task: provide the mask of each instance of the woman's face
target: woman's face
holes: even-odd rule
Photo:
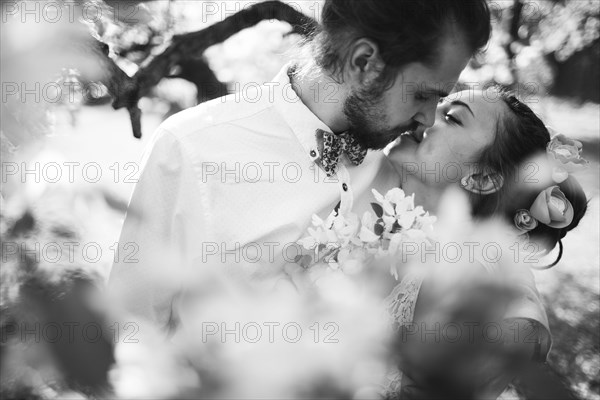
[[[498,119],[507,109],[503,101],[487,92],[468,90],[452,94],[438,104],[434,125],[420,134],[416,133],[401,136],[400,143],[390,150],[389,158],[404,180],[410,176],[415,177],[427,185],[443,187],[460,182],[461,178],[476,170],[475,164],[482,150],[493,143],[496,133]]]

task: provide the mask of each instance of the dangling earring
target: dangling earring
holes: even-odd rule
[[[460,183],[461,187],[464,189],[468,190],[469,184],[470,174],[469,176],[465,176],[461,178]]]
[[[460,184],[462,188],[470,192],[481,195],[486,195],[494,193],[500,189],[504,185],[504,180],[502,176],[498,174],[488,174],[484,175],[480,173],[472,173],[460,179]]]

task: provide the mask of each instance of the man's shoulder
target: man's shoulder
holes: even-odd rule
[[[236,94],[230,94],[230,95],[215,99],[190,108],[173,115],[167,119],[161,124],[161,128],[169,132],[180,140],[185,140],[195,136],[205,136],[220,130],[224,127],[233,124],[240,126],[244,126],[246,120],[258,117],[266,117],[263,115],[270,112],[273,104],[261,99],[255,102],[250,102]]]

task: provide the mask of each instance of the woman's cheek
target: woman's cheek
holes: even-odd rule
[[[454,164],[455,160],[453,155],[446,146],[438,146],[436,147],[434,143],[429,143],[423,148],[419,148],[417,156],[419,162],[423,164],[422,167],[429,173],[434,174],[438,174],[450,165]]]
[[[439,159],[442,154],[436,154],[438,149],[432,141],[423,141],[416,150],[417,153],[420,159],[427,161]]]

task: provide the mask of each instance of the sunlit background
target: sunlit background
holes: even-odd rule
[[[75,360],[64,361],[51,350],[30,354],[4,339],[7,327],[45,309],[43,304],[32,304],[26,294],[36,290],[66,296],[73,281],[101,282],[108,277],[126,208],[139,168],[140,158],[156,127],[167,117],[224,88],[231,93],[253,83],[270,81],[294,53],[293,49],[302,36],[290,33],[290,24],[269,19],[236,33],[224,42],[210,46],[203,54],[190,55],[189,65],[173,69],[140,99],[142,139],[134,139],[130,115],[125,108],[113,109],[111,97],[103,79],[108,73],[106,58],[101,62],[97,51],[90,50],[99,41],[108,44],[112,61],[130,78],[152,58],[163,52],[175,35],[201,30],[257,2],[243,1],[78,1],[69,2],[45,1],[2,1],[1,63],[2,77],[2,232],[35,243],[75,241],[98,244],[102,254],[86,257],[76,250],[76,259],[58,263],[31,283],[31,274],[38,274],[31,263],[7,263],[3,256],[1,297],[3,340],[2,394],[30,393],[45,399],[65,393],[77,397],[86,396],[85,383],[93,384],[96,371],[81,375],[64,373],[89,364],[109,365],[113,360],[100,345]],[[600,318],[599,192],[600,98],[600,14],[597,0],[492,1],[494,34],[486,52],[471,63],[461,77],[461,83],[501,84],[516,90],[550,127],[584,143],[583,155],[592,166],[577,176],[590,200],[588,213],[579,227],[565,238],[563,259],[556,268],[535,275],[548,312],[555,343],[549,361],[576,394],[585,399],[600,399]],[[124,367],[125,360],[140,357],[149,364],[164,363],[171,366],[144,373],[144,379],[155,379],[156,392],[172,397],[198,385],[188,366],[167,364],[176,358],[154,352],[152,357],[121,350],[116,356],[131,377],[139,372]],[[321,0],[286,1],[288,5],[315,19],[320,19]],[[209,66],[217,80],[205,93],[195,85],[207,77],[190,74],[200,64]],[[127,382],[127,373],[110,377],[122,395],[145,396],[133,389],[139,381]],[[7,371],[9,364],[38,366]],[[65,384],[61,373],[78,384]],[[52,162],[60,165],[58,178]],[[31,171],[23,178],[24,167]]]

